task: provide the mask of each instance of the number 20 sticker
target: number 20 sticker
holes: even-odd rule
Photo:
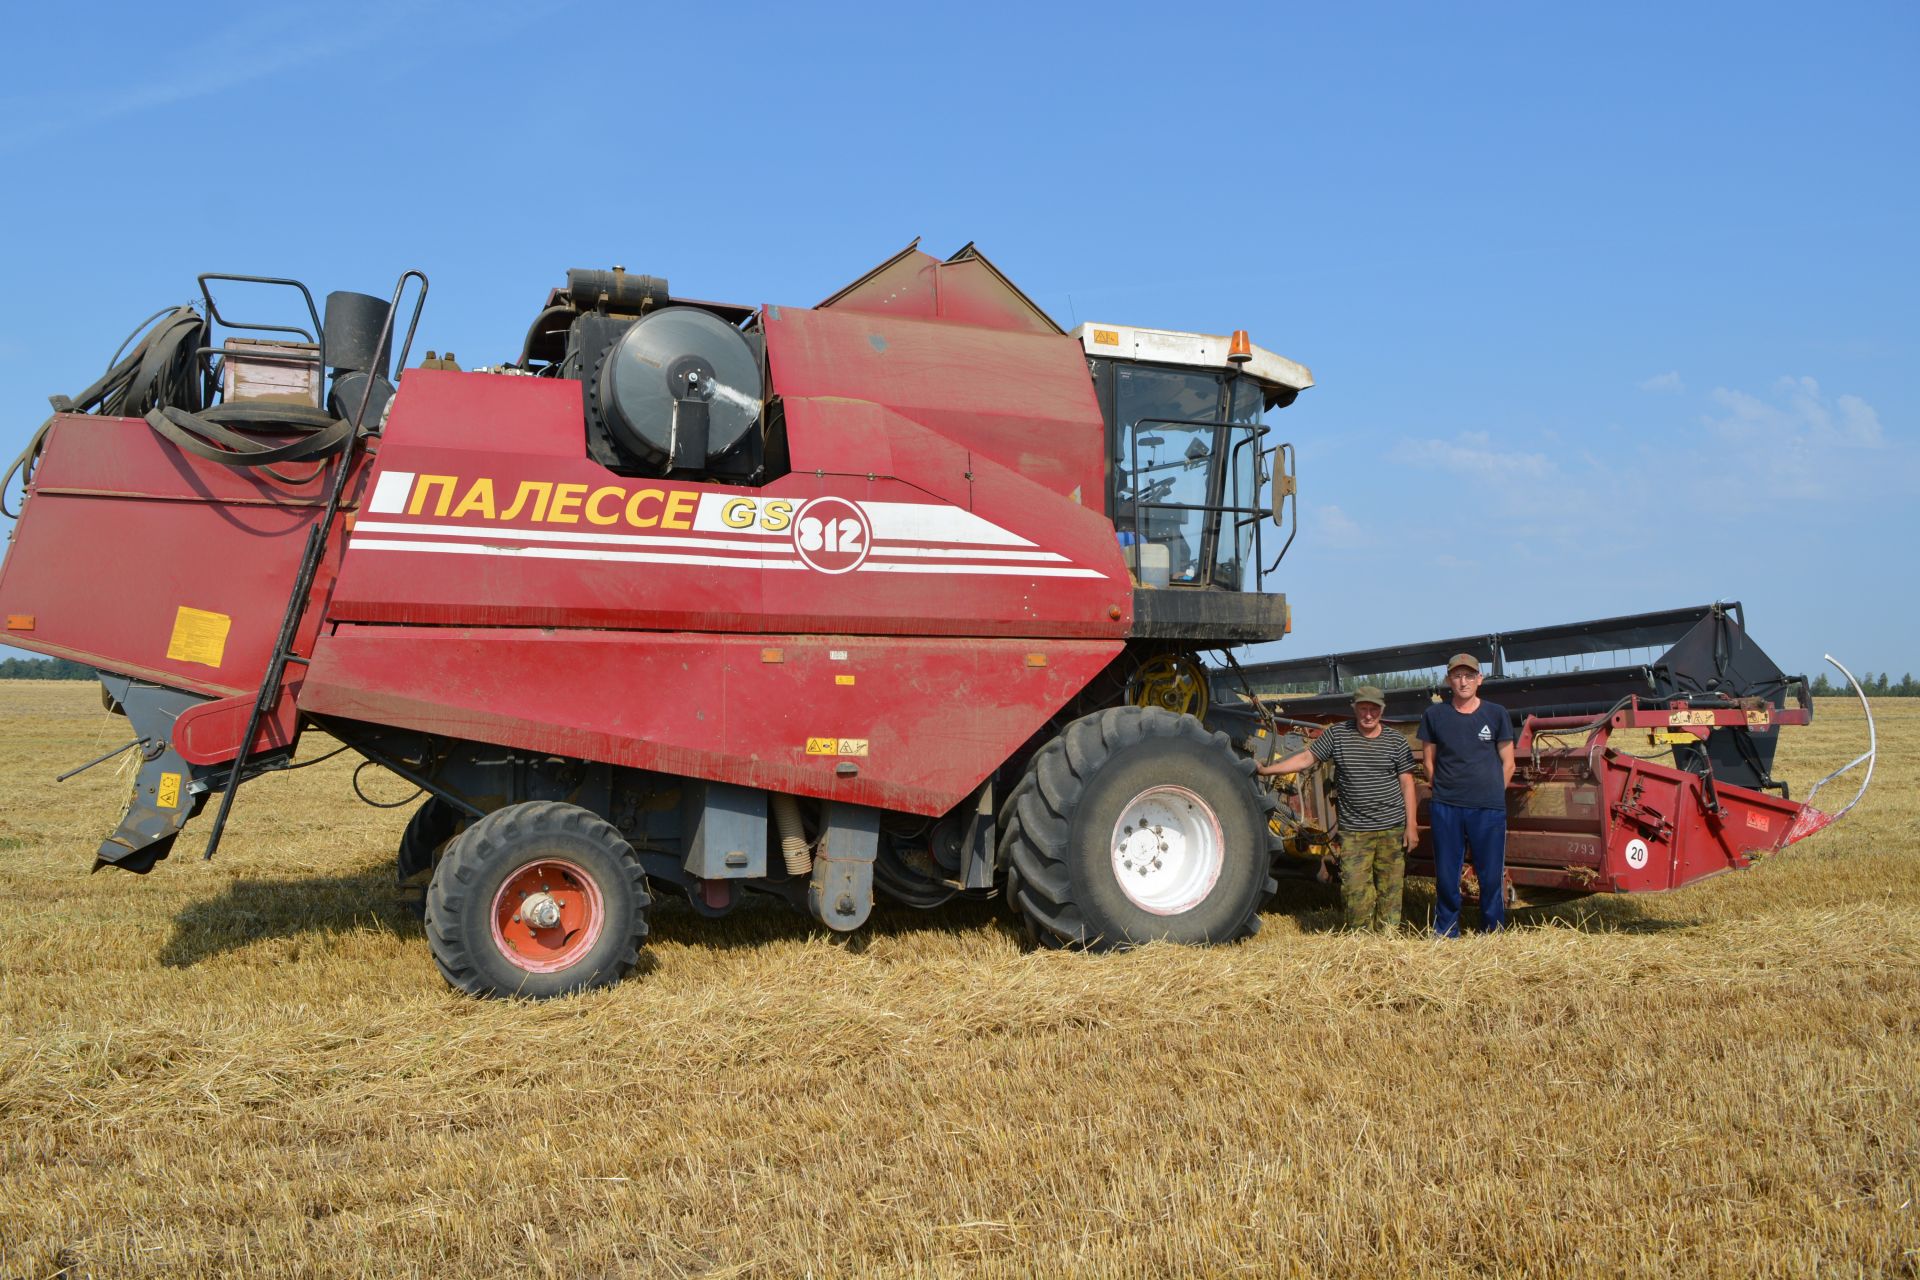
[[[1629,841],[1625,848],[1625,859],[1628,865],[1635,870],[1642,869],[1648,864],[1650,850],[1645,841],[1636,838]]]
[[[854,503],[835,497],[820,497],[803,504],[794,515],[792,536],[798,556],[808,567],[823,573],[837,575],[857,569],[868,557],[872,539],[871,525],[864,511]]]

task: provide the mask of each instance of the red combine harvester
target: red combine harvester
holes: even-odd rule
[[[1313,383],[1307,370],[1246,340],[1107,324],[1062,331],[970,245],[943,263],[910,247],[815,307],[753,307],[678,298],[655,276],[580,269],[547,297],[515,362],[467,374],[438,357],[389,381],[396,322],[414,284],[399,365],[405,367],[427,286],[410,272],[389,299],[335,292],[321,310],[298,281],[202,276],[202,305],[163,312],[97,384],[57,408],[20,462],[25,497],[0,576],[6,643],[98,667],[108,707],[128,717],[141,759],[131,803],[94,864],[148,872],[214,795],[210,858],[242,781],[290,765],[302,731],[315,726],[427,793],[398,850],[402,881],[425,881],[426,935],[447,981],[477,995],[549,995],[615,981],[635,964],[654,890],[673,885],[704,915],[728,913],[754,892],[787,900],[835,931],[865,923],[876,894],[919,908],[1002,891],[1042,944],[1108,948],[1157,939],[1215,943],[1246,935],[1319,811],[1256,782],[1253,756],[1312,718],[1250,697],[1212,698],[1198,654],[1278,639],[1289,629],[1284,597],[1260,589],[1293,538],[1292,450],[1269,442],[1266,417]],[[1728,733],[1759,740],[1803,713],[1748,694],[1679,700],[1653,690],[1618,716],[1660,715],[1706,744],[1675,762],[1596,771],[1548,751],[1520,807],[1564,792],[1563,839],[1538,853],[1570,888],[1659,888],[1701,873],[1692,854],[1656,875],[1645,851],[1765,818],[1772,848],[1820,823],[1802,806],[1718,778]],[[302,322],[266,325],[222,315],[214,292],[280,289]]]

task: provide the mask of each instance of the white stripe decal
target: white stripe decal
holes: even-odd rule
[[[656,552],[628,552],[549,547],[514,547],[468,543],[370,539],[355,537],[350,550],[377,550],[594,561],[720,566],[771,569],[797,569],[805,567],[796,559],[777,560],[737,557],[692,555]]]
[[[355,533],[402,534],[448,538],[476,538],[489,540],[489,545],[503,545],[502,538],[615,545],[673,547],[714,550],[770,551],[790,547],[790,539],[780,534],[775,542],[688,536],[656,535],[633,535],[526,529],[512,527],[475,525],[459,526],[383,521],[363,521],[356,524]]]
[[[1052,562],[1070,563],[1065,557],[1056,553],[1041,551],[1017,551],[939,548],[884,544],[876,540],[870,553],[875,556],[900,556],[950,558],[972,558],[993,560]]]
[[[403,512],[416,475],[412,472],[390,471],[380,475],[368,503],[368,511],[386,514],[393,514]]]
[[[605,551],[558,547],[517,547],[461,542],[435,542],[363,537],[356,531],[349,550],[395,551],[608,562],[696,565],[768,569],[798,569],[806,567],[798,560],[650,552]],[[886,563],[867,561],[859,571],[953,575],[1100,578],[1106,576],[1093,570],[1017,564]]]
[[[921,503],[877,502],[869,501],[860,503],[870,519],[876,541],[887,540],[946,543],[975,543],[991,545],[1031,547],[1035,544],[970,512],[951,506]]]
[[[1104,574],[1092,570],[1076,568],[1055,568],[1036,565],[982,565],[885,563],[870,560],[858,567],[860,572],[987,575],[1048,577],[1105,578]]]
[[[411,522],[366,520],[356,524],[355,535],[406,535],[453,539],[478,539],[495,546],[512,545],[505,538],[544,542],[579,543],[597,545],[684,548],[689,550],[791,552],[791,536],[779,533],[758,538],[619,534],[529,529],[492,525],[445,525]],[[882,543],[876,540],[871,553],[876,556],[947,558],[1070,563],[1067,558],[1054,552],[913,546]]]

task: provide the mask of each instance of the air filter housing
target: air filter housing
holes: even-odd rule
[[[713,313],[691,306],[668,306],[649,311],[637,319],[589,313],[578,316],[571,330],[569,358],[583,383],[590,455],[612,469],[643,474],[737,472],[755,465],[763,388],[759,354],[747,336]]]

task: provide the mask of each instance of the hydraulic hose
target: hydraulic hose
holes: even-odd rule
[[[123,353],[101,377],[78,395],[49,397],[55,414],[44,422],[0,479],[0,515],[18,519],[19,512],[6,506],[5,494],[18,474],[25,492],[56,416],[66,413],[143,417],[155,432],[185,452],[232,467],[261,469],[283,483],[302,484],[312,477],[291,477],[272,470],[275,463],[321,460],[344,447],[354,435],[351,424],[315,407],[295,405],[221,405],[203,409],[212,390],[212,378],[202,369],[199,356],[206,337],[206,322],[192,306],[178,306],[154,313],[122,345]]]

